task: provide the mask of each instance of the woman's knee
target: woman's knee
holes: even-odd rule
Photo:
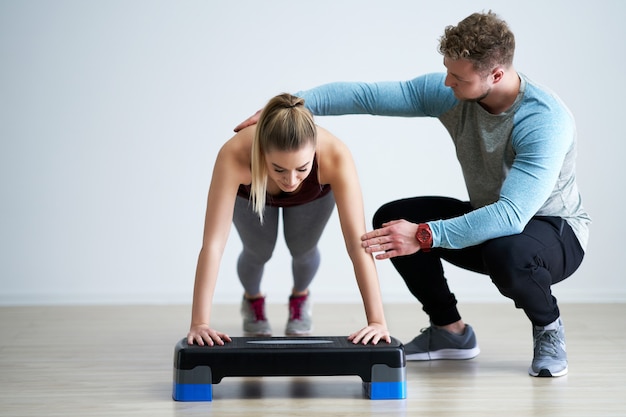
[[[258,247],[252,248],[244,248],[239,257],[240,262],[249,263],[260,264],[264,264],[268,262],[271,258],[273,254],[274,246],[272,245],[259,245]]]
[[[294,260],[299,261],[303,261],[309,259],[316,258],[314,257],[319,257],[319,250],[316,242],[315,244],[311,245],[287,245],[289,250],[290,254]]]

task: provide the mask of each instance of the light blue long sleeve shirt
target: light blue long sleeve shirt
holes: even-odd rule
[[[457,100],[451,89],[444,85],[445,73],[423,75],[409,81],[369,83],[341,82],[328,84],[295,94],[305,99],[305,105],[316,115],[366,114],[409,117],[437,117],[451,135],[462,171],[473,211],[455,218],[428,222],[433,234],[433,247],[458,249],[475,245],[494,238],[521,233],[531,218],[536,215],[562,217],[572,227],[584,250],[587,246],[590,218],[584,210],[575,177],[576,139],[575,122],[569,110],[555,94],[531,81],[521,73],[520,92],[512,107],[504,113],[495,115],[488,112],[477,103]]]

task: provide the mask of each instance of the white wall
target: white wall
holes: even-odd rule
[[[530,0],[525,2],[459,0],[440,2],[407,0],[369,1],[107,1],[0,1],[0,304],[131,303],[189,303],[202,231],[206,196],[216,150],[232,133],[232,128],[276,94],[340,80],[374,81],[411,78],[421,73],[443,70],[435,45],[444,27],[475,11],[494,9],[510,23],[518,42],[516,68],[560,94],[577,117],[580,141],[578,176],[586,207],[594,220],[587,257],[577,274],[554,289],[561,301],[626,301],[622,242],[626,227],[623,220],[625,139],[621,104],[626,94],[623,75],[626,3],[615,1]],[[351,146],[360,171],[368,220],[379,205],[393,199],[424,194],[466,196],[449,138],[436,120],[348,116],[318,118],[318,123],[330,129]],[[335,214],[321,241],[323,264],[312,289],[318,301],[360,301]],[[487,278],[447,267],[451,287],[462,301],[504,301]],[[289,258],[282,239],[266,271],[264,290],[272,302],[285,302],[290,287]],[[223,261],[216,296],[217,302],[238,302],[242,292],[234,270],[240,244],[234,228]],[[413,300],[388,261],[378,263],[386,302]],[[418,171],[415,161],[422,152],[428,154],[432,164]]]

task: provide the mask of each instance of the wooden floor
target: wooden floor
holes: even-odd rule
[[[532,378],[526,374],[532,353],[531,328],[525,316],[509,304],[468,304],[460,306],[465,319],[476,331],[482,352],[479,357],[468,361],[408,362],[407,367],[407,400],[370,400],[363,396],[360,377],[293,377],[226,378],[213,388],[213,402],[176,402],[172,400],[172,371],[174,346],[187,332],[190,306],[122,306],[0,307],[0,416],[151,416],[430,416],[550,416],[626,416],[626,333],[623,325],[626,314],[626,304],[574,304],[561,306],[568,341],[569,375],[561,378]],[[364,323],[360,305],[315,305],[315,335],[346,335]],[[403,342],[409,341],[428,322],[417,306],[396,304],[385,307],[392,334]],[[241,336],[238,305],[216,305],[215,326],[235,336]],[[286,305],[270,305],[268,314],[275,330],[283,330],[287,312]]]

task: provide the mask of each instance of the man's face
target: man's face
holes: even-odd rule
[[[465,59],[452,60],[446,57],[444,59],[444,65],[447,69],[447,74],[444,84],[448,87],[452,89],[456,98],[463,101],[468,101],[479,102],[488,96],[492,89],[491,77],[482,75],[474,69],[473,64],[469,61]]]

